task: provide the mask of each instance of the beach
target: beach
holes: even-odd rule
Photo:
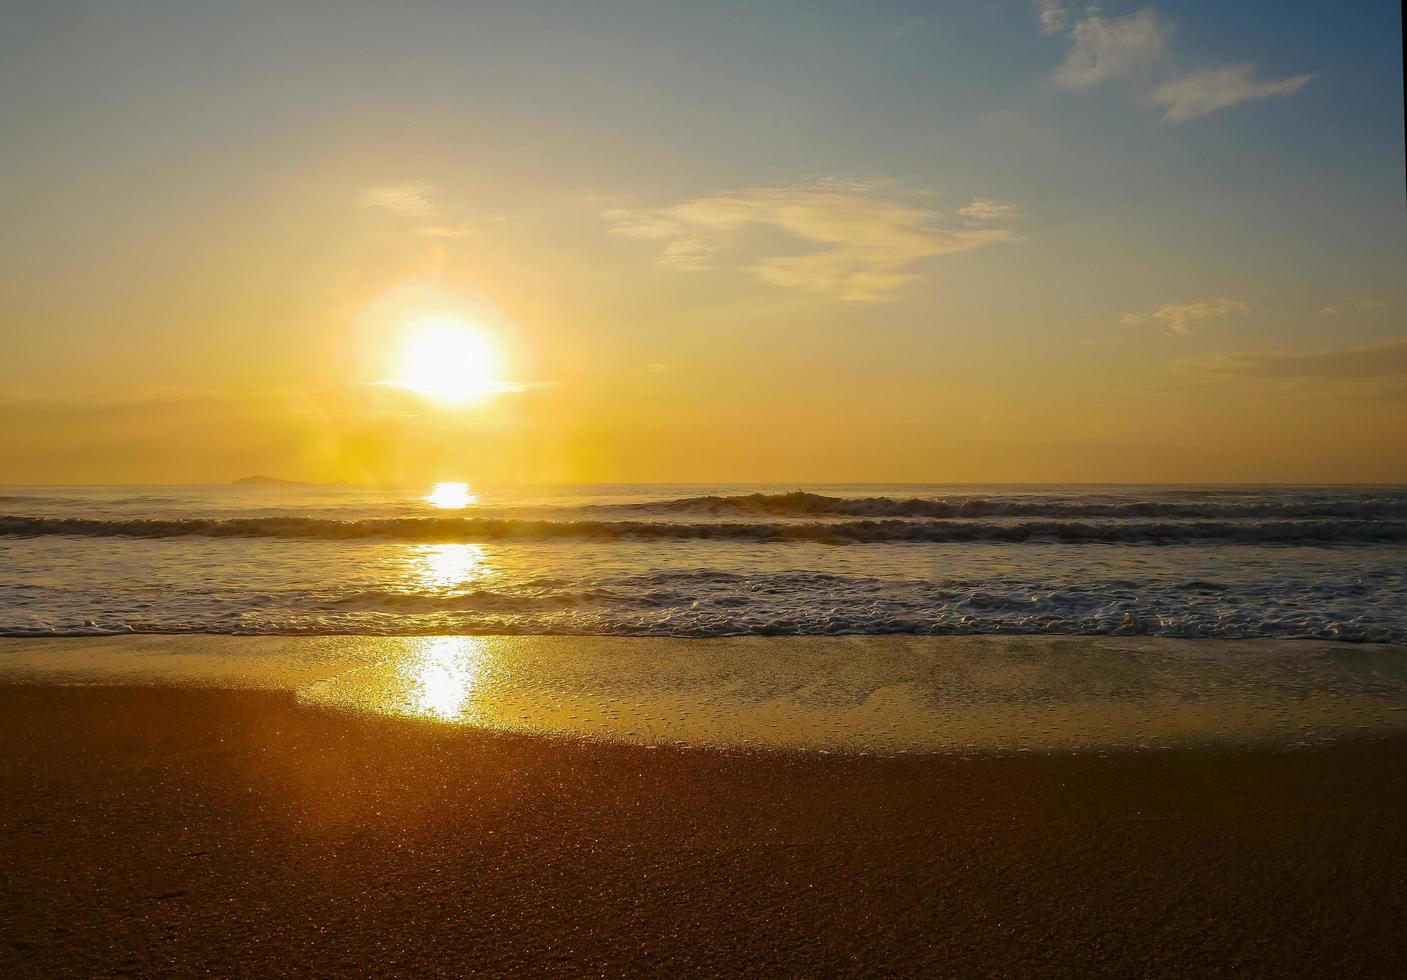
[[[1407,495],[1401,488],[866,487],[616,486],[483,490],[308,486],[19,488],[0,526],[0,974],[6,977],[502,975],[695,976],[1398,976],[1407,971],[1407,845],[1407,617],[1402,606]]]
[[[741,2],[686,0],[78,2],[3,3],[0,313],[0,980],[520,977],[1407,978],[1407,201],[1404,196],[1401,3]]]
[[[0,686],[2,903],[0,969],[6,976],[667,975],[1206,975],[1395,976],[1407,969],[1407,849],[1400,830],[1407,810],[1407,739],[1397,727],[1318,726],[1312,739],[1250,727],[1209,742],[1169,736],[1144,749],[1126,746],[872,752],[773,749],[505,730],[306,697],[307,690],[368,665],[327,667],[311,640],[255,638],[242,670],[196,683],[199,664],[235,661],[228,638],[5,641],[8,684]],[[1380,673],[1386,650],[1366,667],[1381,703],[1402,706],[1402,687]],[[662,641],[636,641],[631,657],[663,656]],[[1266,669],[1265,650],[1245,659],[1249,676]],[[101,642],[103,677],[83,650]],[[705,658],[710,641],[675,641]],[[126,672],[116,666],[120,641],[131,645]],[[1330,645],[1352,664],[1354,647]]]
[[[1297,750],[1210,749],[1097,755],[854,757],[637,747],[519,736],[308,708],[284,694],[248,691],[26,686],[0,689],[0,728],[8,748],[3,768],[3,973],[9,977],[555,974],[1297,975],[1398,976],[1407,966],[1403,943],[1407,741],[1392,739]]]

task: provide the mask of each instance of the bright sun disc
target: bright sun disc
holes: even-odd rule
[[[426,502],[439,509],[463,509],[478,501],[477,495],[471,493],[467,484],[462,482],[441,482],[434,485],[430,491],[423,498]]]
[[[503,366],[501,356],[487,333],[458,317],[439,316],[420,319],[412,324],[401,353],[398,378],[393,384],[446,405],[462,405],[482,400],[509,387],[500,378]]]

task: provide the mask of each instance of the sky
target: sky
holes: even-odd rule
[[[1374,0],[1154,3],[638,0],[377,3],[0,0],[0,483],[220,483],[257,473],[298,480],[528,482],[1407,482],[1407,232],[1399,4]],[[407,347],[429,322],[462,326],[495,351],[489,362],[461,364],[459,347],[430,350],[428,360],[492,383],[467,398],[440,398],[404,376]]]

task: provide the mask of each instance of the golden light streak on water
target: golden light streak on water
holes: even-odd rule
[[[451,589],[490,578],[494,573],[491,564],[487,561],[485,547],[475,544],[455,543],[447,544],[414,546],[408,552],[406,592],[414,593],[426,589]]]

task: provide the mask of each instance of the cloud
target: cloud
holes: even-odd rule
[[[424,216],[434,214],[438,210],[432,198],[432,190],[428,185],[414,182],[408,182],[397,184],[366,188],[361,191],[357,202],[361,207],[385,210],[408,216]]]
[[[388,212],[406,218],[445,218],[446,210],[435,201],[434,189],[427,184],[416,182],[404,183],[365,188],[359,194],[357,202],[360,207]],[[417,233],[428,238],[441,239],[451,239],[467,237],[474,233],[472,229],[455,224],[425,224],[415,229]]]
[[[1155,10],[1150,7],[1122,17],[1106,17],[1096,11],[1075,22],[1070,31],[1070,47],[1065,61],[1054,74],[1057,83],[1071,90],[1081,91],[1090,89],[1110,80],[1129,78],[1147,74],[1166,60],[1172,27],[1159,19]]]
[[[661,243],[660,264],[680,270],[744,268],[760,280],[776,286],[831,294],[850,301],[884,300],[896,289],[917,276],[913,268],[921,259],[968,250],[1018,237],[1006,229],[940,228],[938,213],[881,193],[882,182],[825,180],[794,186],[749,188],[698,198],[661,209],[606,208],[602,213],[615,234]],[[778,241],[778,232],[793,241]]]
[[[1048,34],[1055,34],[1064,32],[1069,25],[1071,18],[1071,13],[1060,0],[1034,0],[1033,4],[1043,33]]]
[[[1307,379],[1330,380],[1363,379],[1407,379],[1407,338],[1370,346],[1302,353],[1262,353],[1242,352],[1184,361],[1179,365],[1182,369],[1196,372],[1268,379]]]
[[[1244,314],[1250,312],[1250,305],[1238,300],[1221,298],[1193,303],[1165,305],[1148,314],[1124,314],[1119,321],[1127,325],[1157,324],[1167,326],[1172,333],[1183,335],[1191,333],[1193,324],[1199,321],[1219,318],[1235,314]]]
[[[1253,78],[1254,67],[1248,63],[1187,75],[1162,84],[1155,89],[1152,96],[1154,103],[1167,107],[1165,118],[1172,121],[1187,121],[1247,101],[1295,93],[1311,79],[1309,74],[1268,81],[1258,81]]]
[[[1333,317],[1345,313],[1358,312],[1382,308],[1385,304],[1375,301],[1363,301],[1345,305],[1334,305],[1326,306],[1320,309],[1320,316]]]
[[[1015,216],[1019,209],[1014,205],[1002,203],[986,198],[975,198],[967,205],[959,209],[958,213],[975,221],[990,221]]]
[[[17,407],[36,410],[77,411],[93,410],[108,414],[186,411],[202,406],[218,406],[241,405],[256,399],[266,399],[285,393],[284,389],[254,392],[238,389],[216,389],[138,386],[130,388],[97,388],[78,393],[40,388],[9,388],[0,390],[0,408]]]
[[[1153,7],[1117,17],[1106,16],[1098,6],[1087,7],[1084,17],[1075,16],[1060,0],[1036,0],[1036,7],[1044,34],[1068,33],[1068,54],[1053,76],[1057,84],[1072,91],[1087,91],[1112,80],[1127,84],[1138,101],[1164,107],[1164,120],[1182,123],[1244,102],[1295,93],[1312,79],[1308,74],[1272,80],[1256,80],[1254,65],[1244,63],[1190,73],[1177,72],[1171,53],[1172,23],[1160,17]]]
[[[472,232],[468,229],[444,226],[426,226],[418,229],[420,234],[434,238],[457,238],[470,236]]]

